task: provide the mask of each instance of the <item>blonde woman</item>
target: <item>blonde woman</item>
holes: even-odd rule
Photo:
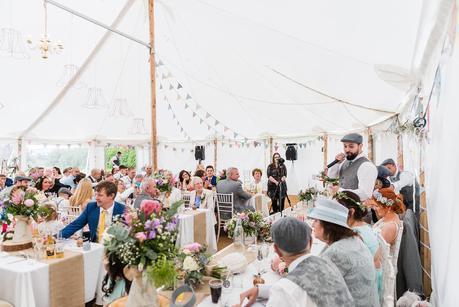
[[[93,196],[93,189],[92,184],[90,180],[86,178],[83,178],[79,183],[76,189],[74,194],[70,198],[69,200],[70,206],[75,207],[77,206],[81,208],[81,212],[85,209],[86,205],[92,200]]]

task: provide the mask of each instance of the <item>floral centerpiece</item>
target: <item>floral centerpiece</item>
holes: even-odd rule
[[[107,231],[104,237],[104,245],[108,254],[114,254],[121,263],[130,268],[136,269],[140,273],[145,273],[152,282],[157,286],[163,286],[172,287],[176,277],[174,262],[177,252],[175,245],[178,231],[177,226],[177,220],[174,216],[182,202],[177,202],[173,204],[169,210],[165,212],[161,210],[161,204],[156,201],[148,201],[141,202],[141,209],[130,209],[125,212],[121,219],[115,222]]]
[[[167,178],[166,173],[168,172],[165,170],[158,170],[160,171],[153,173],[153,177],[156,181],[156,186],[160,192],[166,193],[170,193],[175,184],[175,182],[174,178]]]
[[[324,187],[330,184],[331,185],[338,185],[339,183],[339,178],[332,178],[328,177],[324,171],[323,171],[318,175],[316,176],[317,180],[322,181]]]
[[[228,237],[232,238],[234,234],[238,219],[240,218],[245,237],[252,237],[256,235],[263,241],[270,241],[270,233],[271,223],[263,218],[263,216],[260,212],[246,211],[245,212],[239,213],[226,223],[225,228],[228,234]]]
[[[49,214],[49,210],[45,207],[40,206],[40,194],[36,188],[14,187],[11,192],[9,198],[4,201],[1,205],[1,219],[10,225],[13,220],[12,217],[14,217],[14,234],[12,238],[12,242],[27,242],[31,241],[32,235],[29,225],[31,218],[35,220],[40,216],[45,217]]]
[[[298,196],[299,201],[305,201],[307,202],[315,199],[319,193],[319,191],[314,188],[316,187],[310,187],[306,189],[305,189],[304,193],[302,190],[299,191]]]
[[[198,243],[193,243],[183,247],[182,251],[178,254],[179,266],[179,278],[183,279],[185,283],[195,287],[202,283],[206,267],[209,262],[210,255],[207,252],[207,247]]]

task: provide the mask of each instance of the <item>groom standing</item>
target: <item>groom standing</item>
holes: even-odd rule
[[[65,227],[62,231],[62,235],[64,238],[68,238],[78,231],[82,229],[85,225],[89,225],[90,235],[90,240],[93,242],[97,242],[101,243],[103,233],[111,224],[115,216],[124,214],[125,206],[119,203],[114,201],[118,189],[114,183],[106,181],[102,181],[95,187],[96,195],[96,202],[90,202],[77,219]]]

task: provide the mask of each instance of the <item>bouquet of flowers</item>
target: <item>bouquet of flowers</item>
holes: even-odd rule
[[[268,241],[270,237],[270,232],[271,224],[269,221],[265,221],[261,213],[260,212],[246,211],[245,212],[239,213],[226,223],[225,228],[230,238],[233,238],[235,228],[237,224],[238,219],[240,219],[243,230],[245,236],[253,236],[257,234],[263,241]]]
[[[319,193],[319,191],[314,188],[316,187],[308,187],[304,192],[301,190],[299,191],[298,198],[301,201],[310,201],[316,198],[316,197]]]
[[[159,191],[162,192],[171,192],[173,187],[175,186],[175,182],[174,178],[170,179],[169,180],[166,176],[166,170],[159,170],[159,171],[153,174],[153,177],[156,181],[156,185]]]
[[[48,211],[46,207],[42,207],[39,205],[40,201],[40,195],[37,189],[33,188],[23,188],[13,188],[11,192],[10,197],[0,204],[1,209],[0,210],[1,214],[0,215],[2,220],[9,224],[11,223],[11,216],[21,216],[30,217],[37,221],[38,216],[46,217],[48,215]]]
[[[322,181],[324,187],[328,184],[334,185],[338,185],[339,183],[339,178],[331,178],[326,175],[324,171],[323,171],[318,175],[316,176],[317,180]]]
[[[183,247],[182,251],[178,254],[179,266],[179,277],[184,280],[187,285],[195,286],[201,283],[204,276],[206,266],[209,262],[210,255],[206,252],[208,247],[202,245],[198,243],[193,243]]]
[[[140,209],[128,209],[124,214],[122,218],[117,221],[108,229],[103,239],[106,250],[108,254],[114,253],[119,261],[126,266],[137,268],[138,271],[142,272],[146,269],[149,278],[158,286],[164,285],[169,286],[175,281],[176,273],[174,267],[174,261],[177,251],[175,245],[178,231],[177,226],[177,220],[174,216],[183,201],[175,202],[167,212],[162,212],[160,202],[152,200],[142,202]]]

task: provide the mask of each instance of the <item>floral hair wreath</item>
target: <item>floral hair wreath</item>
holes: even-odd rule
[[[363,203],[356,201],[342,192],[338,192],[335,194],[335,198],[338,199],[340,199],[347,200],[351,202],[357,206],[364,212],[368,211],[367,210],[367,208]]]
[[[394,200],[392,200],[382,196],[382,194],[377,190],[376,189],[373,193],[373,198],[377,201],[387,206],[391,206],[395,203]]]

